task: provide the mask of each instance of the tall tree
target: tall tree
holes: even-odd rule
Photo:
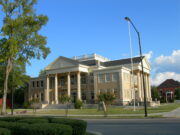
[[[0,5],[4,14],[3,25],[1,29],[1,44],[2,50],[1,48],[0,52],[3,57],[3,60],[5,64],[5,73],[4,84],[3,101],[3,105],[1,113],[4,114],[6,113],[6,102],[8,87],[8,83],[9,75],[12,70],[14,61],[17,61],[23,63],[29,63],[29,59],[35,58],[40,59],[42,55],[44,59],[50,53],[50,49],[45,46],[46,44],[46,37],[43,36],[39,34],[39,30],[43,27],[42,26],[46,24],[48,20],[48,17],[44,15],[36,15],[36,13],[34,9],[34,5],[36,4],[37,0],[0,0]]]

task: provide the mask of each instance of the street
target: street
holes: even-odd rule
[[[103,119],[97,120],[99,119],[93,120],[86,120],[88,123],[88,130],[91,131],[99,132],[99,135],[180,135],[180,119],[176,118],[166,118],[164,119],[113,119]]]

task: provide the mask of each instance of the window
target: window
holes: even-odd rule
[[[35,86],[35,82],[33,80],[32,84],[34,88]]]
[[[86,100],[86,94],[84,93],[82,93],[82,100]]]
[[[114,88],[114,94],[116,98],[118,97],[118,93],[117,88]]]
[[[37,81],[37,87],[39,87],[39,81]]]
[[[105,78],[106,82],[110,82],[110,73],[106,73],[105,76]]]
[[[75,75],[71,75],[71,85],[73,85],[77,84],[77,77]]]
[[[49,88],[52,89],[54,88],[55,81],[54,77],[50,77],[49,80],[50,80],[49,84]]]
[[[99,83],[103,83],[105,80],[104,79],[104,75],[103,74],[99,74],[98,77],[98,81]]]
[[[81,78],[81,84],[86,84],[87,82],[87,80],[86,75],[82,75]]]
[[[94,99],[94,92],[91,92],[91,99]]]
[[[65,86],[65,77],[64,76],[60,78],[60,84],[61,86]]]
[[[45,86],[44,85],[44,82],[42,80],[41,82],[41,87]]]
[[[112,81],[114,82],[118,81],[118,73],[112,73]]]

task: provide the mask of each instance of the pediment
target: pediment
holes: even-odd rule
[[[74,60],[64,57],[61,56],[59,57],[45,68],[45,70],[57,69],[62,68],[67,68],[65,67],[69,68],[68,67],[78,66],[78,62]]]
[[[150,64],[148,61],[148,60],[145,56],[143,59],[143,67],[150,70],[151,69]],[[139,63],[140,65],[142,64],[140,63]]]

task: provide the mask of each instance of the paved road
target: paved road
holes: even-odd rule
[[[180,135],[180,119],[176,118],[171,118],[173,119],[167,118],[169,119],[133,119],[121,120],[123,119],[107,120],[104,119],[100,120],[87,120],[88,122],[88,130],[90,131],[94,131],[99,133],[99,135]]]

